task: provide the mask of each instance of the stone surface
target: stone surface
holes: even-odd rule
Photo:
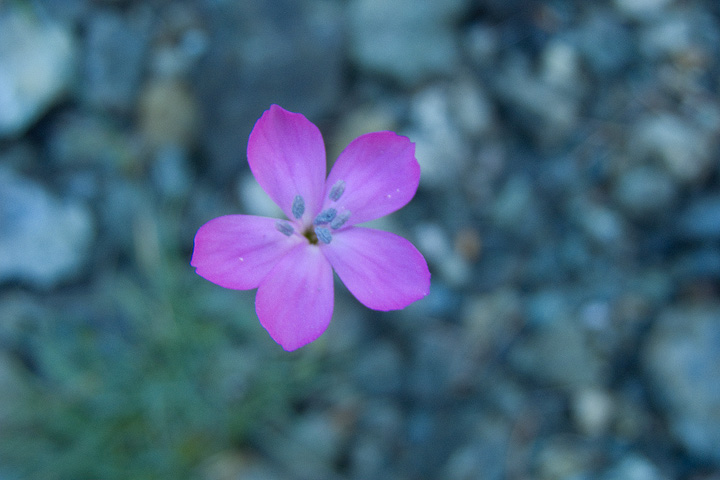
[[[90,105],[103,111],[130,112],[134,107],[140,84],[151,32],[150,27],[151,18],[149,11],[141,7],[131,7],[125,12],[102,10],[91,17],[87,25],[86,50],[82,74],[83,97]]]
[[[665,415],[677,440],[695,457],[720,464],[720,451],[717,447],[720,443],[720,367],[720,305],[712,304],[676,305],[662,313],[656,320],[651,332],[645,343],[642,359],[644,367],[652,386],[656,401],[663,406]]]
[[[530,330],[511,348],[509,362],[518,370],[536,382],[553,385],[572,390],[594,386],[598,384],[607,366],[598,353],[591,348],[589,340],[579,321],[572,316],[569,302],[559,290],[550,290],[535,293],[529,300],[526,308]]]
[[[226,184],[242,167],[248,136],[256,120],[273,103],[295,112],[300,112],[324,130],[320,119],[334,106],[341,95],[343,65],[341,27],[342,13],[333,2],[314,1],[298,2],[291,0],[270,0],[261,3],[243,2],[209,2],[205,13],[209,27],[207,52],[192,73],[196,97],[204,120],[202,140],[209,159],[208,171],[217,184]]]
[[[89,211],[83,204],[62,201],[49,194],[37,183],[0,169],[0,253],[0,282],[15,280],[43,289],[50,288],[76,275],[87,262],[94,233],[94,223]]]
[[[5,10],[0,10],[0,87],[0,138],[18,135],[24,131],[56,102],[70,85],[72,78],[76,56],[74,40],[70,31],[62,26],[47,19],[36,18],[29,13],[10,8]]]
[[[690,203],[686,207],[678,216],[677,226],[678,234],[682,237],[695,240],[704,241],[710,241],[720,239],[720,194],[711,194],[697,199]]]
[[[640,220],[651,222],[666,217],[677,196],[677,186],[670,175],[663,170],[654,167],[640,166],[625,172],[619,179],[616,185],[615,194],[620,205],[630,217]]]
[[[673,0],[615,0],[614,3],[620,12],[632,19],[644,21],[655,18],[669,5],[673,3]]]
[[[452,26],[459,18],[469,3],[464,0],[455,0],[440,2],[429,0],[407,0],[388,2],[381,0],[353,0],[349,6],[350,36],[350,54],[359,67],[372,73],[380,73],[408,85],[416,85],[436,75],[450,73],[458,64],[460,59]]]
[[[639,119],[633,127],[632,151],[637,159],[659,159],[667,171],[679,182],[691,182],[700,180],[708,174],[712,166],[713,136],[689,119],[670,113],[653,113]]]

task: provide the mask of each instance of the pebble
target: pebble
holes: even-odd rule
[[[193,148],[198,128],[198,110],[195,100],[186,85],[176,80],[166,79],[151,80],[142,88],[139,98],[139,126],[148,147],[154,150],[163,147],[178,147],[188,149]]]
[[[529,58],[516,54],[497,67],[498,72],[495,76],[492,85],[498,98],[511,113],[513,122],[530,132],[540,145],[549,147],[563,141],[577,124],[580,107],[580,92],[555,85],[531,69]],[[568,55],[559,50],[557,54],[550,52],[550,56],[563,55],[564,58],[548,61],[545,77],[556,75],[568,77],[579,75],[579,71],[568,73],[567,70],[576,68],[575,53]],[[552,73],[553,69],[562,69],[564,73],[559,71]]]
[[[284,218],[284,213],[263,189],[252,174],[248,173],[241,177],[238,182],[236,189],[238,198],[242,206],[242,213],[246,214],[278,218]]]
[[[336,112],[343,93],[345,63],[343,33],[343,13],[338,2],[315,1],[302,4],[294,0],[275,0],[264,6],[250,2],[208,2],[204,14],[207,46],[192,75],[195,96],[203,123],[201,143],[208,158],[207,175],[218,185],[227,185],[243,165],[248,136],[258,118],[272,104],[277,104],[288,110],[301,113],[320,127],[324,135],[328,133],[320,122],[326,114]]]
[[[469,148],[456,122],[457,114],[452,109],[452,101],[446,85],[433,85],[418,92],[411,100],[410,109],[411,123],[409,129],[404,133],[416,143],[416,157],[420,165],[422,173],[420,181],[422,185],[434,188],[444,187],[448,188],[456,182],[462,175],[467,163],[467,159],[470,154]],[[480,123],[485,122],[481,118]]]
[[[17,136],[28,128],[62,97],[63,93],[70,87],[77,55],[75,43],[71,32],[62,25],[46,19],[42,20],[15,8],[0,9],[0,90],[0,138]]]
[[[192,178],[189,165],[187,150],[171,144],[159,149],[156,153],[154,160],[151,165],[150,176],[156,188],[163,198],[171,200],[181,200],[187,197],[191,190]]]
[[[140,166],[140,152],[128,133],[112,122],[95,115],[89,114],[68,113],[59,116],[48,136],[47,143],[49,160],[57,167],[73,171],[85,169],[106,172],[121,172],[137,171]]]
[[[651,223],[663,218],[671,211],[678,194],[677,184],[665,170],[649,166],[639,166],[629,170],[620,176],[615,186],[615,195],[619,204],[630,217]]]
[[[698,198],[691,202],[682,210],[678,216],[677,225],[677,232],[680,237],[693,240],[702,241],[712,241],[720,239],[720,194],[710,194]]]
[[[699,181],[707,175],[713,165],[712,135],[694,124],[688,119],[671,113],[654,113],[638,119],[632,129],[631,136],[631,151],[634,158],[641,160],[652,160],[657,157],[673,179],[677,182],[686,184]]]
[[[51,195],[40,185],[33,181],[0,169],[0,232],[0,278],[0,282],[19,281],[40,289],[49,289],[76,276],[87,263],[94,235],[94,221],[87,207],[79,202],[65,202]]]
[[[625,16],[631,19],[641,21],[647,21],[655,18],[675,0],[614,0],[614,3],[620,13]]]
[[[613,400],[609,392],[596,387],[592,387],[578,390],[572,397],[571,404],[573,417],[578,430],[585,435],[596,437],[607,432],[613,417]]]
[[[439,2],[428,0],[403,0],[391,2],[380,0],[352,0],[348,7],[348,16],[350,24],[350,54],[361,69],[388,76],[406,85],[417,85],[435,76],[448,74],[456,68],[460,60],[457,43],[452,26],[460,17],[469,2],[465,0],[454,0]]]
[[[131,7],[122,14],[115,10],[99,10],[90,17],[87,28],[84,63],[82,74],[82,95],[88,104],[102,111],[112,111],[129,114],[134,108],[140,86],[151,34],[151,16],[149,10],[142,7]]]
[[[355,361],[354,374],[357,385],[364,390],[373,395],[382,395],[399,394],[403,381],[403,373],[406,369],[400,352],[395,344],[385,341],[377,341],[372,344],[364,346]]]
[[[670,477],[662,473],[659,468],[647,459],[640,455],[635,454],[631,454],[626,456],[610,469],[602,476],[602,480],[614,480],[618,479],[629,480],[668,480]]]
[[[623,245],[627,228],[624,219],[615,209],[608,205],[604,205],[585,198],[578,198],[573,201],[573,210],[572,215],[575,220],[583,230],[588,239],[599,245],[601,245],[611,249],[615,249]]]
[[[537,382],[573,390],[595,386],[600,384],[607,366],[602,358],[590,346],[590,342],[580,324],[571,314],[566,298],[558,291],[537,292],[530,299],[526,308],[528,312],[530,327],[529,331],[514,343],[510,351],[510,364],[517,370]]]
[[[264,430],[261,440],[263,450],[273,462],[273,464],[293,474],[295,478],[332,478],[332,467],[342,451],[346,432],[341,427],[331,416],[323,412],[309,412],[295,418],[281,431]]]
[[[611,80],[632,62],[636,46],[635,38],[631,33],[630,27],[624,24],[620,18],[604,10],[589,11],[588,17],[574,33],[576,37],[580,57],[600,79]]]
[[[661,406],[675,438],[696,458],[720,463],[720,388],[720,371],[718,367],[720,363],[720,306],[714,303],[677,304],[661,313],[655,321],[651,331],[646,339],[642,354],[643,366],[651,383],[654,401]]]
[[[501,349],[509,344],[515,333],[520,327],[523,307],[520,295],[515,290],[507,289],[497,289],[491,292],[476,295],[469,298],[463,303],[462,318],[463,329],[468,341],[472,344],[475,351],[485,355],[495,349]]]
[[[441,226],[435,223],[424,223],[417,225],[414,231],[414,236],[417,240],[416,245],[426,258],[432,264],[436,267],[439,274],[448,282],[453,285],[460,285],[464,283],[468,280],[470,273],[470,265],[465,257],[460,254],[453,246],[451,241]]]

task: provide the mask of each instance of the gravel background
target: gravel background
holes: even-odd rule
[[[187,478],[209,480],[480,479],[720,480],[720,97],[720,3],[712,0],[445,0],[175,0],[0,0],[0,480]],[[390,128],[414,140],[423,176],[415,200],[377,225],[407,237],[426,255],[433,277],[431,295],[400,312],[369,311],[338,285],[333,324],[320,340],[291,354],[281,351],[254,317],[254,292],[226,291],[196,276],[189,264],[194,231],[212,217],[233,213],[272,214],[274,210],[249,173],[244,150],[251,127],[272,102],[302,113],[322,129],[331,161],[358,134]]]

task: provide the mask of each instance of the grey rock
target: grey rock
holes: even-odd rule
[[[192,181],[189,164],[186,151],[174,145],[169,145],[158,150],[156,154],[155,159],[151,166],[150,174],[154,184],[163,197],[169,200],[181,200],[187,196],[190,191]]]
[[[330,479],[335,478],[332,473],[334,465],[341,451],[347,433],[339,422],[327,413],[310,412],[297,418],[281,432],[272,431],[268,429],[259,440],[262,444],[262,448],[268,457],[273,460],[274,464],[293,474],[293,478],[325,478]]]
[[[415,241],[418,247],[432,264],[437,265],[437,272],[447,281],[455,285],[461,284],[467,280],[470,272],[470,265],[454,250],[450,240],[445,232],[440,225],[433,223],[421,223],[415,228],[414,235]]]
[[[299,112],[321,127],[320,119],[335,107],[341,94],[343,61],[342,48],[342,12],[335,2],[316,1],[298,2],[291,0],[270,0],[262,2],[208,2],[206,15],[209,34],[206,54],[195,69],[194,84],[198,101],[205,121],[202,140],[210,158],[208,173],[219,183],[228,181],[243,165],[242,161],[251,129],[264,110],[274,103],[294,112]]]
[[[463,307],[461,319],[466,340],[473,345],[473,349],[483,356],[507,346],[519,328],[522,311],[522,305],[519,294],[515,290],[505,288],[495,290],[484,294],[467,297]]]
[[[539,74],[534,71],[529,58],[522,54],[514,53],[502,64],[498,66],[492,81],[492,85],[499,100],[507,107],[514,123],[531,133],[541,145],[552,145],[563,140],[576,126],[580,108],[580,101],[582,97],[581,82],[569,84],[565,81],[558,84],[553,76],[558,74],[571,78],[579,73],[574,46],[565,44],[555,53],[551,44],[545,54],[545,63]]]
[[[706,280],[714,281],[720,279],[720,248],[708,245],[699,248],[685,251],[679,256],[674,265],[674,278],[681,281],[691,282]]]
[[[130,134],[122,130],[114,123],[98,116],[72,113],[58,115],[58,121],[54,122],[47,138],[47,154],[49,159],[55,166],[66,170],[87,169],[94,169],[107,172],[126,171],[135,169],[140,157],[137,142],[132,139]]]
[[[590,478],[590,467],[595,451],[585,442],[580,441],[576,438],[570,438],[560,435],[555,435],[540,441],[535,458],[536,473],[533,477],[539,480],[549,480],[562,479],[569,480]]]
[[[678,182],[687,183],[697,181],[707,175],[713,164],[713,133],[697,124],[690,119],[669,113],[653,114],[638,119],[631,133],[630,155],[641,161],[659,159],[669,174]]]
[[[510,363],[514,368],[538,382],[568,388],[573,390],[598,385],[604,377],[607,367],[603,358],[592,348],[590,340],[578,320],[573,317],[565,295],[558,291],[551,290],[535,294],[530,300],[527,307],[527,315],[531,326],[530,331],[515,344],[510,351]]]
[[[406,373],[408,392],[419,402],[442,404],[451,400],[457,393],[473,389],[478,381],[475,348],[471,343],[466,341],[461,330],[447,328],[435,327],[428,328],[418,334],[418,338],[413,343],[413,351],[409,367]]]
[[[147,51],[150,37],[151,16],[149,11],[142,8],[130,8],[124,15],[108,10],[98,11],[90,17],[87,27],[85,60],[82,77],[83,87],[82,94],[87,102],[98,109],[127,113],[134,109],[144,65],[144,58]]]
[[[619,12],[623,15],[633,20],[648,21],[657,18],[659,14],[661,14],[665,8],[673,2],[673,0],[615,0],[614,3]]]
[[[381,478],[385,475],[393,461],[393,453],[397,447],[398,440],[404,427],[403,412],[398,404],[387,400],[381,400],[377,397],[372,397],[364,406],[358,421],[357,429],[358,433],[349,453],[349,470],[352,474],[351,478],[363,479],[368,478]]]
[[[458,117],[457,112],[453,110],[453,102],[457,106],[457,101],[453,99],[445,86],[433,85],[417,93],[413,98],[410,104],[411,124],[409,131],[403,132],[416,143],[416,155],[422,171],[421,181],[425,186],[434,187],[449,187],[456,184],[468,162],[470,151],[460,128],[456,123]],[[479,119],[479,123],[486,123],[485,119]]]
[[[603,475],[603,480],[614,480],[618,479],[629,480],[665,480],[670,478],[661,472],[658,467],[647,459],[638,455],[632,454],[625,457]]]
[[[615,81],[618,73],[632,61],[635,51],[634,39],[630,32],[628,27],[624,25],[618,17],[607,12],[590,13],[588,18],[575,34],[580,55],[594,73],[601,77]]]
[[[688,239],[704,241],[720,239],[720,194],[711,194],[697,199],[691,203],[679,214],[677,226],[678,235]]]
[[[172,80],[153,80],[144,85],[139,96],[138,122],[147,146],[156,149],[168,147],[179,147],[192,148],[195,141],[198,123],[197,105],[194,98],[189,90],[183,83]]]
[[[85,205],[75,202],[63,202],[52,196],[35,182],[17,176],[7,171],[0,170],[0,253],[0,281],[18,280],[39,288],[50,288],[78,273],[86,263],[94,233],[93,218]]]
[[[399,348],[390,342],[376,342],[364,347],[361,352],[354,369],[354,375],[358,385],[371,394],[378,395],[397,394],[402,384],[404,367]]]
[[[599,436],[606,433],[613,418],[614,403],[611,395],[609,391],[598,388],[587,388],[577,391],[573,396],[571,402],[571,410],[574,422],[578,430],[589,436]],[[621,476],[619,478],[626,478]]]
[[[675,437],[693,456],[720,464],[720,369],[720,321],[720,304],[677,305],[661,314],[652,329],[642,352],[643,367],[649,378],[656,401],[663,408]]]
[[[587,238],[598,244],[610,249],[616,249],[622,246],[627,234],[626,223],[621,215],[615,209],[584,197],[584,196],[573,199],[571,210],[572,217],[583,230]]]
[[[623,174],[618,180],[615,186],[615,195],[620,205],[631,217],[648,221],[653,221],[664,216],[669,211],[677,196],[677,187],[671,176],[665,171],[657,168],[646,166],[641,166],[632,169]]]
[[[0,95],[0,138],[18,135],[26,129],[55,103],[69,86],[74,72],[75,52],[74,43],[71,33],[61,25],[46,20],[42,21],[22,12],[9,9],[0,14]]]
[[[459,63],[459,54],[453,26],[459,19],[469,2],[465,0],[455,0],[440,2],[429,0],[407,0],[388,2],[381,0],[353,0],[348,6],[350,25],[350,54],[354,60],[362,69],[386,75],[408,85],[416,85],[436,75],[450,73]]]

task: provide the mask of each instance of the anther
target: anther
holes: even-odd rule
[[[332,237],[331,233],[329,229],[325,227],[315,227],[314,231],[317,237],[321,242],[325,244],[329,244],[331,242],[332,238]]]
[[[291,236],[294,232],[294,230],[292,226],[287,222],[281,221],[277,221],[275,224],[276,229],[280,232],[287,236]]]
[[[299,219],[301,218],[305,210],[304,199],[300,195],[296,195],[294,198],[291,209],[294,218]]]
[[[344,192],[345,188],[345,183],[343,180],[339,180],[332,186],[328,195],[329,199],[333,201],[338,201]]]
[[[336,217],[337,212],[334,208],[330,208],[322,211],[315,217],[313,224],[318,225],[325,224],[330,222]]]
[[[350,216],[350,211],[344,211],[344,212],[337,216],[331,221],[330,226],[333,229],[338,229],[344,225],[346,223]]]

